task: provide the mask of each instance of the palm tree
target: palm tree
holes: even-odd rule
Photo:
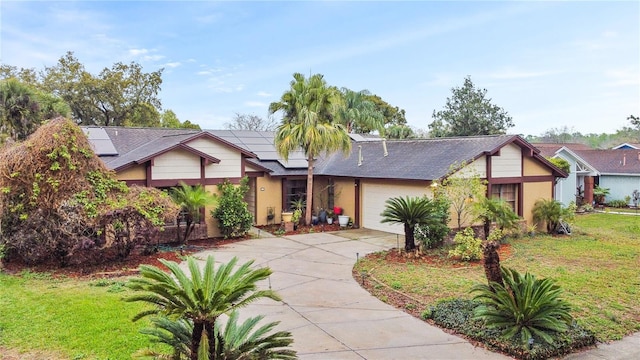
[[[37,98],[36,92],[26,85],[15,79],[11,78],[0,82],[0,131],[8,135],[15,140],[23,140],[37,128],[42,121],[40,114],[40,105]]]
[[[384,218],[380,221],[383,223],[391,222],[404,224],[405,242],[405,251],[410,251],[415,250],[414,230],[417,225],[430,222],[434,216],[438,215],[432,211],[431,201],[426,197],[410,197],[398,197],[387,199],[385,208],[381,215]],[[440,221],[439,216],[436,221]]]
[[[214,330],[217,350],[215,359],[219,360],[226,359],[296,359],[296,351],[286,348],[294,342],[290,332],[281,331],[269,334],[280,322],[271,322],[257,328],[258,323],[263,320],[264,316],[251,317],[238,325],[238,311],[232,311],[224,327],[217,323]],[[173,354],[163,354],[150,349],[141,350],[135,355],[152,357],[156,359],[179,360],[191,358],[190,340],[193,329],[193,322],[185,319],[171,320],[165,317],[156,317],[151,319],[153,327],[149,328],[143,328],[140,332],[152,337],[151,342],[166,344],[173,350]]]
[[[201,214],[201,209],[206,206],[215,204],[217,200],[216,196],[207,192],[201,184],[193,187],[181,182],[179,187],[172,189],[171,195],[175,203],[183,209],[178,215],[177,224],[177,229],[176,233],[178,242],[182,243],[186,243],[193,230],[195,229],[195,224],[200,222]],[[186,224],[186,226],[181,238],[180,231],[180,223],[183,218]]]
[[[534,204],[532,211],[533,219],[536,224],[540,224],[545,223],[547,231],[550,235],[557,229],[562,219],[563,220],[569,220],[573,217],[573,213],[568,209],[563,207],[561,203],[553,199],[539,199]]]
[[[362,90],[358,92],[345,88],[341,88],[343,104],[338,114],[338,121],[344,125],[349,133],[367,133],[373,130],[377,130],[382,133],[384,130],[384,117],[382,113],[378,111],[375,105],[372,101],[368,100],[371,94],[368,90]]]
[[[134,317],[133,322],[150,315],[161,315],[173,319],[188,319],[194,324],[190,337],[190,359],[195,360],[202,359],[207,353],[210,359],[216,359],[216,353],[220,350],[216,348],[215,325],[221,314],[229,314],[234,310],[261,298],[281,299],[273,290],[258,290],[256,283],[267,278],[273,272],[268,268],[251,269],[253,261],[247,262],[235,269],[238,259],[234,258],[214,269],[214,256],[209,256],[202,272],[194,257],[187,258],[190,277],[175,262],[160,260],[169,270],[169,274],[154,266],[140,265],[140,278],[135,278],[129,281],[128,285],[132,290],[144,292],[124,299],[129,302],[138,301],[146,302],[155,305],[151,309],[140,312]]]
[[[340,93],[333,87],[328,87],[321,74],[316,74],[307,79],[302,74],[296,73],[290,84],[290,89],[282,95],[280,101],[271,103],[269,107],[270,115],[278,111],[284,112],[282,122],[276,130],[275,141],[276,151],[287,161],[290,153],[300,148],[304,151],[308,161],[306,204],[306,223],[311,224],[313,189],[313,168],[315,158],[323,153],[341,150],[347,155],[351,148],[351,140],[343,125],[333,122],[341,104]]]
[[[483,222],[484,234],[485,240],[487,240],[489,236],[490,228],[492,222],[495,222],[501,230],[513,227],[519,219],[509,204],[499,198],[484,197],[479,201],[474,203],[474,209],[477,215],[477,219]]]

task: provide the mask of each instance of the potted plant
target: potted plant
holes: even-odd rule
[[[298,224],[302,216],[302,211],[301,209],[298,209],[294,210],[291,218],[291,222],[293,222],[295,226],[296,225]]]
[[[346,215],[338,215],[338,219],[340,227],[347,227],[348,223],[349,223],[349,219],[350,217]]]
[[[334,219],[334,215],[333,210],[329,209],[327,210],[326,211],[326,222],[331,225],[333,223]]]
[[[293,212],[288,211],[286,212],[282,212],[282,222],[291,222],[292,220]]]
[[[596,204],[603,205],[604,205],[606,196],[610,194],[610,189],[608,188],[603,188],[597,185],[594,187],[593,194]]]
[[[342,208],[338,206],[334,206],[333,211],[335,215],[342,215],[343,208],[342,210]]]

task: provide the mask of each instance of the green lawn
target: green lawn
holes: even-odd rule
[[[553,277],[565,290],[564,296],[574,306],[573,315],[580,324],[594,332],[599,340],[604,341],[619,339],[625,335],[640,330],[640,241],[640,217],[610,214],[590,214],[577,217],[572,236],[566,237],[541,236],[511,240],[511,256],[502,260],[502,265],[530,272],[540,277]],[[440,299],[453,297],[472,298],[468,291],[473,283],[486,281],[481,264],[457,269],[447,264],[440,266],[428,266],[408,263],[404,264],[390,264],[381,259],[363,259],[356,265],[358,271],[365,271],[391,287],[419,299],[425,304],[431,304]]]
[[[120,299],[127,293],[121,280],[105,280],[83,281],[68,279],[53,279],[45,274],[24,273],[21,277],[11,276],[0,273],[0,346],[20,352],[44,350],[50,355],[46,358],[75,359],[130,359],[133,352],[150,344],[146,336],[139,334],[138,330],[148,324],[145,319],[133,324],[130,319],[142,309],[142,305],[122,302]]]

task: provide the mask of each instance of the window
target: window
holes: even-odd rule
[[[293,210],[292,202],[298,201],[299,199],[306,200],[306,179],[302,179],[300,180],[286,180],[285,204],[283,204],[283,208],[289,211]]]
[[[510,205],[513,210],[517,213],[516,205],[517,193],[517,184],[494,184],[491,188],[491,196],[494,198],[498,198],[504,201]]]

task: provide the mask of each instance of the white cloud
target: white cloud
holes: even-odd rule
[[[605,71],[605,76],[610,80],[605,84],[608,86],[626,86],[633,85],[635,86],[640,85],[640,75],[636,69],[628,68],[622,69],[612,69]]]
[[[163,65],[166,67],[175,68],[181,65],[181,63],[179,62],[170,62]]]
[[[257,96],[264,97],[269,97],[273,95],[269,93],[264,91],[259,91],[257,94]]]
[[[149,53],[149,51],[150,50],[142,48],[144,49],[129,49],[129,54],[133,56],[138,56],[143,55]]]
[[[144,56],[142,57],[142,61],[158,61],[166,57],[163,55],[155,54],[157,55],[150,55]]]

